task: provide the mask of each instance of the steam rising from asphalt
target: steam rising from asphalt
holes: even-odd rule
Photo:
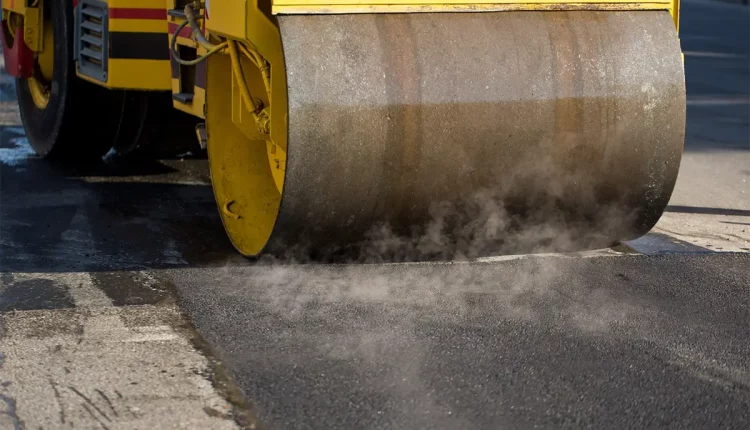
[[[251,357],[262,368],[272,368],[281,374],[307,373],[321,379],[354,378],[364,391],[375,393],[386,402],[372,411],[371,421],[421,416],[412,428],[471,428],[473,424],[443,401],[432,372],[440,372],[441,363],[467,356],[450,348],[464,348],[477,351],[478,355],[462,365],[496,368],[501,373],[505,363],[525,360],[512,349],[516,342],[534,342],[533,336],[578,333],[584,336],[608,336],[621,327],[639,323],[642,308],[631,300],[589,282],[579,270],[598,259],[524,256],[497,264],[468,261],[439,263],[369,264],[303,264],[268,258],[250,268],[227,267],[215,283],[235,285],[233,300],[243,301],[252,296],[253,335],[264,349]],[[386,232],[382,237],[386,244],[377,244],[367,255],[368,261],[382,261],[378,250],[402,250],[403,240]],[[497,357],[497,345],[507,345],[509,349]],[[320,387],[336,386],[336,383],[320,382]],[[300,362],[312,356],[315,362]],[[357,407],[371,407],[357,403]]]
[[[303,241],[284,245],[283,255],[274,257],[264,256],[261,261],[267,263],[287,263],[300,264],[320,262],[353,263],[386,263],[440,261],[470,261],[481,257],[575,251],[606,248],[615,244],[613,238],[631,238],[634,231],[644,231],[643,226],[650,222],[643,220],[638,212],[620,201],[598,202],[593,197],[579,195],[572,199],[539,186],[540,193],[532,196],[510,197],[504,189],[481,189],[455,202],[442,201],[431,204],[427,211],[427,220],[419,225],[407,226],[378,221],[362,235],[364,239],[354,244],[343,245]],[[584,192],[593,196],[594,190]]]
[[[381,200],[386,206],[330,216],[324,225],[299,217],[304,230],[292,238],[282,238],[284,253],[281,260],[299,263],[330,261],[345,263],[375,263],[429,261],[465,261],[487,256],[574,251],[611,247],[616,239],[631,239],[649,230],[658,220],[657,209],[665,207],[675,180],[662,163],[653,168],[631,162],[623,144],[616,137],[601,146],[598,154],[591,154],[587,145],[579,144],[575,138],[564,134],[555,139],[548,139],[538,145],[539,151],[513,155],[514,165],[474,171],[471,166],[465,166],[466,177],[460,184],[408,185],[409,181],[417,181],[413,175],[406,175],[404,188],[367,191],[382,194]],[[365,239],[353,245],[347,242],[360,237]],[[358,218],[351,224],[342,220],[348,217]],[[618,166],[615,160],[620,160],[625,166]],[[473,158],[456,156],[457,160]],[[369,225],[368,231],[359,230]]]
[[[366,235],[367,239],[356,261],[374,263],[435,260],[454,261],[465,261],[488,256],[527,253],[531,254],[603,248],[613,244],[611,238],[619,228],[632,222],[633,214],[625,215],[619,206],[602,206],[595,219],[569,219],[563,210],[548,207],[531,214],[518,215],[509,210],[494,191],[481,190],[459,204],[440,203],[432,205],[429,211],[430,219],[422,228],[412,230],[411,234],[398,234],[387,224],[376,225]]]
[[[549,154],[545,159],[534,158],[519,164],[516,171],[495,176],[506,181],[464,195],[459,201],[434,202],[428,209],[427,221],[420,225],[408,227],[381,222],[372,226],[356,246],[321,248],[305,242],[288,246],[284,256],[263,255],[255,267],[256,273],[249,282],[261,286],[265,303],[285,319],[306,318],[309,314],[348,303],[394,307],[410,307],[430,313],[439,309],[444,318],[451,316],[461,319],[476,311],[476,303],[492,303],[482,311],[492,313],[494,318],[531,321],[553,316],[586,330],[601,330],[633,313],[635,308],[611,298],[595,286],[586,285],[580,274],[571,269],[571,259],[560,256],[553,258],[532,256],[536,254],[604,248],[614,245],[612,238],[621,238],[643,230],[643,226],[656,220],[645,220],[627,194],[599,188],[597,177],[607,177],[595,167],[570,170]],[[514,254],[515,261],[500,265],[484,265],[478,258]],[[449,264],[432,264],[439,261]]]
[[[556,257],[529,257],[511,260],[503,264],[468,262],[445,264],[327,265],[292,265],[278,264],[254,267],[250,278],[245,271],[244,282],[262,291],[261,298],[269,309],[291,322],[316,317],[325,317],[327,311],[340,306],[355,306],[412,309],[415,319],[437,313],[441,319],[458,321],[472,315],[491,314],[494,321],[517,320],[542,322],[551,319],[572,324],[587,331],[606,330],[610,324],[623,321],[637,309],[593,285],[585,283],[572,258]],[[226,269],[227,280],[234,278],[232,269]]]
[[[310,245],[298,244],[290,248],[284,257],[265,255],[253,267],[251,276],[241,275],[243,282],[259,289],[267,310],[286,320],[295,321],[319,318],[348,307],[376,307],[382,311],[412,309],[403,314],[409,322],[421,318],[434,318],[462,320],[473,315],[491,314],[491,320],[542,321],[552,318],[588,331],[600,331],[631,316],[638,308],[609,297],[608,293],[584,282],[580,274],[572,268],[570,256],[549,257],[518,254],[501,265],[480,262],[478,257],[518,253],[543,253],[606,247],[622,229],[631,230],[637,216],[619,204],[602,204],[596,217],[569,216],[570,210],[559,206],[556,196],[548,194],[537,196],[538,207],[534,212],[517,215],[507,203],[507,190],[482,189],[458,203],[437,202],[429,208],[429,222],[405,232],[386,223],[375,224],[365,235],[366,239],[355,248],[333,248],[315,256]],[[240,275],[227,268],[224,282],[235,283]],[[372,337],[359,332],[357,339]],[[381,336],[385,327],[375,330]]]
[[[533,342],[533,336],[568,336],[575,332],[585,336],[609,336],[623,325],[640,324],[641,305],[593,283],[580,270],[601,260],[520,256],[500,264],[477,261],[480,256],[565,251],[610,246],[610,237],[622,237],[639,219],[614,193],[602,193],[586,175],[574,172],[565,176],[551,170],[552,161],[525,170],[526,174],[501,176],[530,186],[517,187],[513,182],[481,189],[456,202],[436,202],[429,207],[426,223],[409,227],[382,222],[371,227],[356,248],[318,249],[307,243],[296,243],[281,257],[265,256],[251,268],[226,268],[217,283],[236,285],[234,301],[252,297],[252,318],[262,351],[252,355],[261,368],[277,368],[279,377],[301,371],[319,378],[351,378],[361,385],[363,391],[384,399],[385,406],[372,413],[410,417],[421,414],[424,420],[406,428],[472,428],[470,420],[453,413],[452,405],[441,402],[440,392],[429,372],[440,374],[441,365],[467,356],[449,348],[465,348],[483,355],[459,365],[502,369],[503,363],[524,360],[513,351],[518,342]],[[519,196],[512,191],[518,189],[535,192]],[[315,357],[313,363],[300,363],[306,357]],[[337,385],[322,382],[314,388]]]

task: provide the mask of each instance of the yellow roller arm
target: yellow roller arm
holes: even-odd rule
[[[329,14],[374,13],[461,12],[531,10],[669,10],[672,15],[677,27],[679,22],[678,16],[679,0],[652,0],[644,2],[640,2],[629,0],[578,0],[574,2],[568,2],[556,0],[527,0],[521,3],[514,0],[273,0],[272,10],[273,14]]]

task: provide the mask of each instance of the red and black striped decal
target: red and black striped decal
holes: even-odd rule
[[[113,31],[109,32],[109,57],[113,59],[138,59],[171,60],[171,78],[179,78],[179,65],[171,57],[169,50],[169,40],[179,25],[173,22],[168,22],[168,33],[132,32],[119,32]],[[141,8],[108,8],[109,19],[167,20],[167,9]],[[195,65],[195,86],[202,88],[206,88],[206,76],[205,61]],[[179,33],[179,37],[190,38],[192,31],[187,25]],[[77,1],[73,0],[75,5]]]
[[[167,20],[167,13],[166,9],[140,8],[108,8],[108,14],[110,19],[132,19],[155,20]]]
[[[109,32],[109,58],[114,59],[135,59],[166,60],[170,60],[169,47],[169,35],[165,33],[127,32]]]
[[[179,37],[188,38],[190,38],[192,33],[192,29],[188,26],[186,26],[179,32]],[[178,26],[178,24],[173,22],[169,22],[168,26],[170,35],[174,34]]]
[[[169,35],[165,33],[143,32],[129,32],[109,31],[109,59],[137,59],[160,60],[169,60]],[[142,8],[108,8],[108,15],[110,19],[164,20],[168,19],[166,9]]]

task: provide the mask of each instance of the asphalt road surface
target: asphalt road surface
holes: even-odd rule
[[[310,428],[333,429],[374,428],[750,428],[750,36],[750,8],[738,4],[690,0],[683,2],[681,39],[685,53],[688,102],[687,139],[680,177],[669,208],[655,229],[645,237],[618,247],[582,253],[504,256],[452,263],[299,265],[270,261],[252,262],[237,256],[224,235],[211,192],[205,160],[189,156],[167,160],[121,160],[114,157],[82,174],[35,158],[25,140],[14,107],[12,83],[5,75],[0,77],[0,428]]]

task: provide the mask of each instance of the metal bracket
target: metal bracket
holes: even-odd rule
[[[201,149],[206,149],[207,147],[207,132],[205,122],[203,123],[198,123],[196,126],[196,133]]]
[[[42,0],[40,0],[37,7],[27,7],[25,12],[24,21],[24,32],[23,39],[27,46],[34,52],[41,52],[43,48],[42,44],[43,38],[43,29]]]

